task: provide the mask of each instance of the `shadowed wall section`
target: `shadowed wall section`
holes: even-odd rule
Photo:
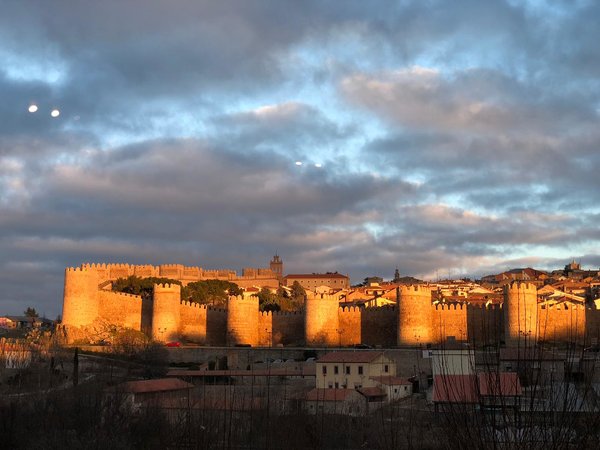
[[[254,297],[244,298],[239,296],[237,297],[229,297],[227,304],[228,305],[227,322],[227,345],[233,346],[236,345],[245,345],[258,346],[259,342],[259,302],[258,297]]]
[[[339,321],[339,329],[341,330],[340,341],[340,345],[345,346],[349,346],[359,344],[363,342],[362,335],[362,309],[354,306],[350,306],[348,307],[342,307],[338,309]]]
[[[193,302],[181,301],[180,304],[180,334],[183,339],[192,342],[200,344],[207,344],[207,306]]]
[[[480,345],[490,345],[495,344],[504,339],[504,318],[502,305],[469,305],[467,308],[467,320],[469,340]]]
[[[450,338],[460,341],[466,341],[468,338],[467,313],[467,309],[466,305],[454,303],[455,304],[439,304],[432,306],[432,324],[431,337],[434,342],[443,342]]]
[[[379,346],[390,347],[395,346],[398,334],[398,311],[397,307],[391,306],[366,308],[362,311],[361,324],[361,330],[363,343],[373,346]]]

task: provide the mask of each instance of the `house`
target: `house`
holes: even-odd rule
[[[394,376],[377,376],[372,378],[372,379],[380,390],[385,393],[387,401],[393,401],[410,396],[413,391],[413,383],[406,378]]]
[[[473,349],[463,347],[457,344],[448,343],[447,348],[441,349],[435,349],[431,350],[432,366],[432,373],[434,377],[437,375],[470,375],[474,373],[475,367],[475,361]]]
[[[297,281],[305,290],[316,291],[317,287],[323,289],[323,287],[339,290],[340,289],[348,289],[350,286],[350,280],[347,275],[343,275],[337,272],[330,272],[323,274],[319,274],[315,273],[311,274],[290,274],[285,276],[282,283],[286,286],[292,286]]]
[[[473,374],[464,375],[448,374],[442,375],[434,375],[433,380],[433,391],[432,400],[437,412],[440,406],[458,406],[473,405],[479,402],[477,382],[477,377]]]
[[[177,378],[164,378],[160,379],[154,379],[124,382],[113,387],[109,388],[105,391],[106,397],[111,400],[116,400],[121,405],[129,407],[134,410],[137,410],[144,407],[158,407],[165,403],[183,400],[188,398],[194,385]]]
[[[339,351],[328,353],[316,361],[316,387],[320,389],[356,389],[363,388],[378,387],[378,383],[374,377],[389,376],[396,376],[396,365],[394,361],[384,355],[384,353],[379,351]]]
[[[307,413],[319,415],[324,414],[337,414],[353,416],[364,416],[367,412],[367,398],[357,391],[353,389],[327,389],[315,388],[307,393],[304,400],[304,408]]]
[[[518,403],[518,398],[523,394],[519,378],[516,373],[494,372],[481,372],[476,374],[466,374],[460,375],[452,374],[438,375],[434,376],[433,394],[432,398],[436,411],[442,410],[447,411],[456,411],[461,408],[477,407],[491,411],[502,410],[515,407]]]
[[[49,328],[53,325],[53,321],[45,318],[24,316],[18,316],[8,315],[6,316],[0,316],[0,328],[11,329],[30,329],[36,327],[42,327]]]
[[[513,372],[482,372],[477,374],[480,400],[483,406],[494,409],[518,404],[518,399],[522,394],[522,388],[517,374]]]
[[[524,347],[520,348],[501,348],[499,355],[500,372],[514,372],[518,373],[521,382],[524,386],[545,384],[548,381],[563,381],[565,378],[565,358],[556,353],[535,348]]]

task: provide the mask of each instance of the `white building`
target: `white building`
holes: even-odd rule
[[[316,387],[322,389],[329,388],[340,389],[357,389],[362,388],[377,387],[378,384],[373,377],[378,377],[387,376],[396,377],[396,366],[394,361],[385,356],[383,352],[373,351],[339,351],[329,353],[325,355],[316,362]]]

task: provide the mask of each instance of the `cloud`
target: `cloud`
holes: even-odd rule
[[[437,273],[478,274],[506,269],[508,265],[564,265],[560,258],[581,255],[596,265],[599,181],[597,176],[599,135],[598,6],[592,2],[434,2],[406,1],[376,5],[360,1],[337,2],[225,1],[145,1],[109,1],[80,4],[36,0],[6,3],[0,21],[0,278],[5,287],[0,302],[4,312],[20,313],[29,304],[52,315],[59,313],[63,267],[89,261],[198,264],[208,268],[264,265],[276,249],[290,271],[340,270],[359,280],[374,273],[390,278],[396,265],[403,274],[435,278]],[[51,108],[61,108],[59,119],[49,117]],[[33,101],[40,107],[34,115],[26,110]]]

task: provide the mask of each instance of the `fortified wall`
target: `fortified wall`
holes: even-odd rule
[[[258,284],[262,286],[279,287],[279,281],[276,273],[269,268],[244,268],[241,276],[231,269],[206,270],[200,267],[177,264],[166,264],[157,266],[149,265],[109,264],[83,264],[80,269],[96,273],[100,284],[104,284],[122,278],[126,278],[130,276],[136,276],[142,278],[157,277],[174,279],[181,282],[184,286],[192,282],[214,279],[233,282],[242,287],[248,287]]]
[[[73,341],[101,324],[111,324],[142,331],[159,342],[182,340],[213,346],[264,346],[293,345],[315,347],[338,347],[362,344],[387,347],[402,346],[421,346],[444,342],[450,338],[482,344],[493,344],[503,340],[509,345],[528,345],[539,339],[546,341],[578,341],[600,337],[600,311],[567,304],[549,306],[538,304],[536,287],[532,284],[515,282],[505,287],[503,305],[478,306],[466,304],[432,304],[431,288],[425,285],[403,286],[398,290],[398,305],[366,308],[340,306],[337,296],[321,294],[309,294],[303,311],[289,312],[260,312],[257,298],[230,297],[226,310],[181,300],[180,286],[175,284],[155,284],[152,299],[144,300],[139,296],[106,291],[107,281],[129,275],[167,277],[189,282],[200,274],[199,269],[180,266],[85,265],[80,268],[66,268],[63,310],[63,324],[69,340]],[[201,271],[203,276],[213,271]],[[263,276],[254,272],[251,276]]]

